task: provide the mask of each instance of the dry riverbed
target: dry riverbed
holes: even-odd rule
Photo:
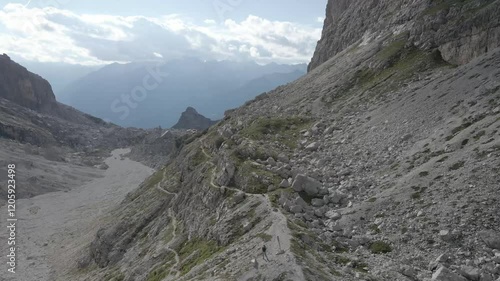
[[[94,179],[80,186],[76,186],[69,191],[65,191],[49,193],[28,199],[21,199],[16,202],[17,212],[17,250],[16,257],[17,261],[16,274],[8,273],[6,263],[8,247],[7,242],[7,206],[3,205],[0,210],[0,220],[2,227],[0,234],[1,268],[0,280],[31,281],[57,280],[58,276],[74,265],[74,259],[79,251],[92,240],[101,225],[106,214],[124,199],[125,195],[136,188],[147,177],[152,174],[153,170],[142,164],[121,156],[129,152],[129,149],[119,149],[112,152],[112,156],[105,160],[109,168],[103,172],[103,177]],[[23,173],[19,169],[16,173]]]

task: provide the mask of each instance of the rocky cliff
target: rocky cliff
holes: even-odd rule
[[[52,89],[48,81],[37,75],[28,71],[27,69],[13,61],[6,54],[0,55],[0,97],[4,98],[24,107],[43,113],[58,114],[58,106]]]
[[[218,121],[213,121],[207,118],[200,114],[192,107],[188,107],[182,114],[179,120],[172,128],[175,129],[194,129],[203,131],[211,126]]]
[[[328,0],[325,23],[322,35],[308,69],[310,71],[356,42],[364,44],[373,37],[391,37],[398,36],[398,40],[403,39],[406,46],[413,46],[422,50],[429,50],[436,49],[440,51],[443,58],[448,62],[455,65],[467,63],[473,58],[494,48],[500,43],[500,1],[488,0],[469,1],[465,0]]]

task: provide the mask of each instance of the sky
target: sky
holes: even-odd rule
[[[321,33],[327,0],[139,0],[124,0],[118,1],[98,0],[0,0],[0,52],[29,61],[40,62],[51,62],[91,66],[108,64],[114,62],[123,62],[163,60],[185,57],[195,57],[207,60],[251,60],[260,63],[305,63],[309,62]]]

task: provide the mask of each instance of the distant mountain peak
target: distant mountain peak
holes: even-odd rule
[[[171,128],[178,129],[188,129],[205,130],[217,122],[205,117],[197,112],[195,108],[190,106],[182,113],[178,122]]]

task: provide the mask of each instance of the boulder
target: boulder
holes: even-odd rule
[[[321,207],[325,205],[325,201],[324,203],[323,199],[319,199],[315,198],[311,200],[311,205],[315,207]]]
[[[447,268],[443,266],[441,266],[432,276],[431,280],[436,281],[468,281],[465,278],[453,272]]]
[[[320,182],[315,179],[311,178],[302,174],[298,174],[300,175],[297,175],[292,185],[293,189],[298,192],[305,191],[308,195],[313,197],[318,196],[320,188],[322,186]]]
[[[498,233],[494,231],[489,230],[487,231],[483,231],[479,233],[479,237],[483,240],[488,247],[493,249],[500,250],[500,233]]]
[[[470,266],[464,266],[460,269],[459,273],[463,276],[467,278],[469,280],[475,281],[479,281],[480,279],[480,273],[478,269]]]
[[[311,151],[317,151],[319,148],[320,144],[318,142],[314,142],[306,146],[306,150]]]
[[[281,189],[282,188],[286,188],[290,187],[290,184],[288,180],[284,179],[283,179],[280,184]]]
[[[242,192],[238,192],[233,198],[233,202],[236,204],[238,204],[244,201],[246,197],[246,194]]]
[[[272,192],[278,189],[277,188],[275,185],[269,185],[267,190],[268,192]]]
[[[331,210],[327,212],[326,212],[325,216],[330,219],[333,220],[338,220],[342,218],[342,214],[339,212],[333,211],[335,210]]]
[[[290,208],[290,212],[294,214],[302,213],[303,211],[303,210],[302,206],[298,205],[295,205]]]

